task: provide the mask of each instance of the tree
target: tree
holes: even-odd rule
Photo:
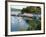
[[[41,8],[37,6],[29,6],[27,7],[22,9],[21,12],[24,13],[31,13],[40,14],[41,12]]]

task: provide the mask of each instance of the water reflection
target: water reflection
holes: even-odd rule
[[[24,17],[12,16],[10,17],[12,18],[11,21],[12,19],[11,26],[11,31],[20,31],[27,30],[28,26],[28,22],[27,24],[26,21],[22,18]]]

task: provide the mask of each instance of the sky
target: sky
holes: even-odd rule
[[[20,5],[11,5],[11,8],[22,9],[27,7],[28,6]]]

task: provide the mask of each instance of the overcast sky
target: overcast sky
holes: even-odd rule
[[[11,5],[11,8],[22,9],[27,7],[28,6],[20,5]]]

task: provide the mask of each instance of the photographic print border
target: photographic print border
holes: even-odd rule
[[[19,36],[30,35],[39,35],[37,34],[41,35],[39,34],[45,34],[45,3],[43,2],[33,2],[21,1],[5,1],[5,36]],[[8,2],[16,2],[27,3],[32,3],[39,4],[43,4],[44,6],[44,32],[43,33],[39,33],[29,34],[20,34],[14,35],[16,34],[12,35],[8,35],[8,13],[7,8]]]

